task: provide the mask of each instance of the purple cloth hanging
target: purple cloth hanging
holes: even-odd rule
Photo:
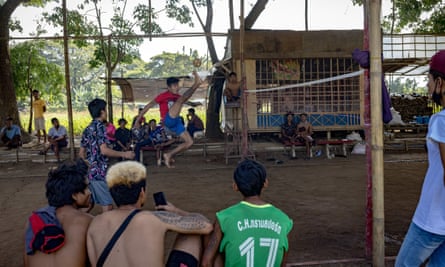
[[[392,119],[392,114],[390,109],[391,107],[391,101],[389,93],[384,80],[384,76],[382,73],[382,118],[384,123],[389,123]],[[353,50],[352,57],[362,68],[368,69],[370,68],[369,51],[363,51],[357,48]]]

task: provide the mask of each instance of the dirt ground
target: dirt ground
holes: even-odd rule
[[[257,159],[266,165],[271,185],[264,193],[264,199],[279,207],[294,220],[294,227],[290,235],[290,250],[288,263],[301,263],[295,266],[310,265],[308,262],[364,258],[365,248],[366,158],[362,155],[353,155],[348,158],[336,158],[329,160],[323,157],[305,161],[301,159],[290,160],[281,153],[258,154]],[[168,200],[185,210],[201,212],[213,220],[215,212],[239,201],[241,196],[231,190],[231,178],[237,160],[232,160],[226,166],[222,155],[209,155],[206,159],[199,155],[190,155],[186,154],[177,158],[176,169],[159,168],[154,166],[154,158],[148,158],[148,196],[157,191],[164,191]],[[22,256],[24,224],[31,211],[45,204],[44,188],[47,172],[55,163],[41,163],[29,161],[16,163],[0,163],[0,266],[22,266]],[[396,255],[416,205],[427,165],[425,152],[413,154],[385,154],[385,222],[386,255],[390,257]],[[326,264],[323,266],[371,266],[364,262],[345,264]],[[151,196],[146,202],[145,209],[153,209]],[[277,164],[271,157],[282,160],[282,164]],[[170,246],[173,237],[169,237],[166,246]]]

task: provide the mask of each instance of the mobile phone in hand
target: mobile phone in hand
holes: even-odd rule
[[[167,205],[167,202],[165,196],[163,192],[157,192],[153,194],[154,202],[155,202],[155,206],[163,205]]]

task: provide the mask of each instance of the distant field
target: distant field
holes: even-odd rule
[[[85,127],[91,122],[91,117],[87,109],[83,111],[73,111],[73,123],[74,135],[80,135]],[[68,128],[68,114],[66,110],[50,110],[45,113],[46,129],[49,130],[52,126],[51,119],[55,117],[59,120],[60,124]],[[133,109],[124,108],[124,117],[128,122],[127,127],[130,127],[133,119],[137,114],[137,107]],[[153,108],[146,113],[145,116],[147,120],[155,119],[159,122],[160,117],[158,108]],[[24,129],[28,129],[29,121],[29,112],[20,112],[20,117],[22,125]],[[121,108],[119,107],[114,109],[114,125],[118,127],[117,121],[121,118]],[[198,116],[205,122],[206,114],[204,108],[200,107],[195,109]],[[186,117],[188,106],[185,106],[181,113],[185,120]]]

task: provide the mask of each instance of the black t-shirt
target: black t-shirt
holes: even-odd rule
[[[119,128],[118,128],[115,133],[115,139],[119,141],[125,146],[131,141],[131,132],[129,129],[123,128],[125,129]]]

